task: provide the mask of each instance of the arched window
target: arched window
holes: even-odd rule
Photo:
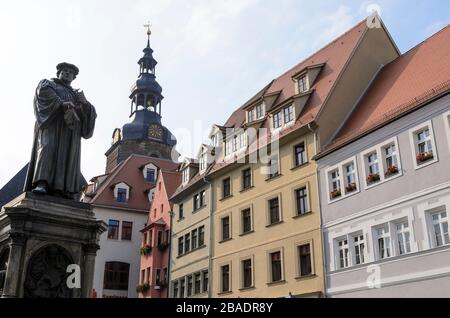
[[[128,290],[130,264],[126,263],[118,262],[106,262],[105,266],[104,277],[104,289],[113,290]]]

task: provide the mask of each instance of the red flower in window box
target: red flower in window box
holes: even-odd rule
[[[428,152],[419,153],[416,155],[416,159],[418,163],[422,163],[432,159],[434,158],[434,156],[432,151]]]
[[[377,173],[373,174],[369,174],[369,176],[367,178],[367,182],[368,184],[372,184],[376,182],[380,181],[380,175]]]
[[[140,253],[142,255],[147,255],[151,253],[152,249],[153,248],[149,245],[148,244],[144,245],[142,248],[141,246]]]
[[[333,191],[330,194],[332,199],[334,199],[341,196],[342,195],[341,190],[342,189],[337,189]]]
[[[348,184],[346,187],[346,192],[348,193],[352,193],[350,192],[356,191],[357,188],[356,183],[350,183],[352,184]]]
[[[389,166],[385,172],[385,176],[391,176],[397,174],[399,171],[398,167],[396,166],[398,165],[391,165],[393,166]]]

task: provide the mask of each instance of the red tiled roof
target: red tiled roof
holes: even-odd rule
[[[309,67],[314,67],[323,64],[323,68],[312,87],[310,87],[312,93],[301,114],[293,126],[282,131],[276,138],[281,138],[294,131],[304,126],[313,122],[330,94],[336,82],[358,44],[367,27],[366,18],[354,27],[283,74],[274,80],[261,91],[241,107],[233,113],[224,126],[240,127],[245,121],[246,116],[244,108],[259,98],[269,95],[278,94],[278,97],[272,108],[274,108],[284,103],[295,95],[295,87],[292,77]],[[213,173],[229,165],[229,163],[221,162],[216,162],[207,174]],[[267,117],[261,127],[270,130],[270,121]],[[260,142],[260,147],[271,141],[269,136],[268,140]]]
[[[449,91],[450,87],[450,26],[447,26],[406,53],[397,58],[382,69],[345,124],[334,139],[317,158],[321,157],[343,146],[367,133],[384,125],[432,99]]]
[[[181,172],[173,171],[162,171],[162,176],[164,185],[166,190],[167,196],[169,198],[171,197],[181,183],[181,180],[182,176]]]

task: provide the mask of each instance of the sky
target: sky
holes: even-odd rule
[[[0,0],[0,188],[29,161],[32,144],[34,124],[33,99],[35,88],[41,79],[55,77],[57,63],[64,61],[76,64],[81,71],[72,86],[82,89],[88,99],[96,108],[98,114],[94,137],[82,142],[82,171],[87,180],[104,172],[106,161],[104,154],[111,145],[112,132],[129,121],[130,104],[129,95],[131,86],[138,76],[138,61],[146,44],[146,31],[143,26],[148,20],[152,26],[151,46],[158,64],[156,72],[157,80],[163,88],[162,121],[178,138],[177,150],[184,156],[195,156],[213,124],[223,124],[232,113],[268,83],[358,23],[376,8],[401,52],[405,52],[450,23],[450,1],[434,0],[415,1],[397,0],[362,1],[256,0],[52,0]]]

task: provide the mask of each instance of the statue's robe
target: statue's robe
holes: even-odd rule
[[[74,128],[66,124],[62,102],[72,102],[76,105],[80,105],[75,90],[58,79],[44,80],[38,84],[34,99],[34,111],[36,120],[34,132],[34,139],[31,158],[23,191],[31,191],[39,181],[46,181],[51,193],[57,192],[66,195],[73,195],[79,193],[83,185],[81,180],[83,180],[80,169],[81,141],[82,137],[86,139],[92,137],[95,125],[96,115],[95,108],[90,104],[84,104],[82,109],[77,109],[76,113],[80,121],[76,121]]]

